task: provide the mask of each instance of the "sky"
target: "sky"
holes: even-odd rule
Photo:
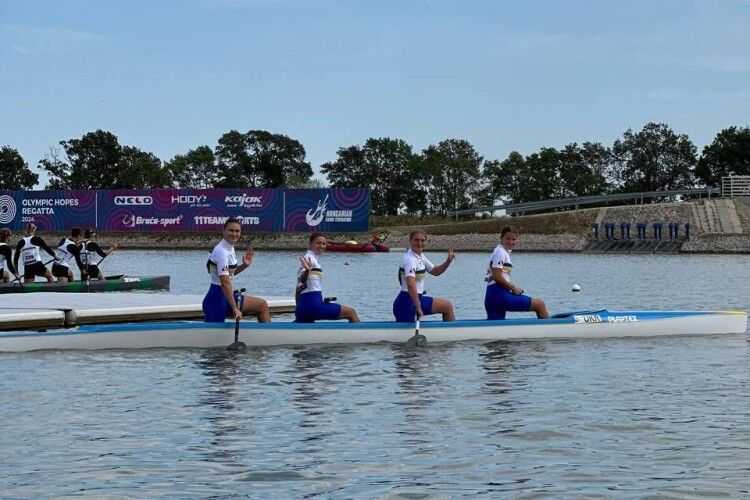
[[[214,146],[225,131],[262,129],[291,136],[303,144],[313,168],[335,159],[338,148],[363,143],[372,136],[407,140],[417,152],[446,138],[468,139],[487,160],[503,159],[514,150],[528,155],[542,147],[561,147],[572,142],[597,141],[609,146],[628,129],[639,130],[648,122],[666,122],[676,133],[687,134],[701,151],[723,127],[750,125],[750,0],[616,0],[513,0],[158,0],[0,0],[0,144],[16,148],[32,168],[60,142],[100,128],[116,134],[121,144],[152,152],[165,161],[200,145]]]

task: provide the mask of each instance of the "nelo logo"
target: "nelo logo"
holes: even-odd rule
[[[153,205],[153,198],[150,196],[116,196],[114,199],[114,204],[124,206],[145,205]]]

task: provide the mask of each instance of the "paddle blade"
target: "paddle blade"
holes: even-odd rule
[[[408,339],[405,345],[409,348],[425,347],[427,345],[427,341],[426,336],[416,333]]]
[[[227,348],[227,350],[233,352],[244,353],[247,351],[247,347],[245,343],[237,341],[230,344]]]

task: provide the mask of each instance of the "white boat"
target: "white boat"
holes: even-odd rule
[[[420,331],[426,338],[428,343],[466,341],[486,341],[565,338],[601,338],[731,334],[744,334],[747,327],[747,311],[715,311],[711,312],[679,311],[614,311],[600,310],[565,313],[546,320],[528,319],[509,319],[501,321],[467,320],[450,322],[422,321]],[[0,333],[0,352],[18,352],[48,349],[72,349],[77,350],[110,349],[178,348],[182,347],[211,348],[229,346],[234,340],[235,324],[232,320],[222,324],[195,321],[172,321],[78,326],[74,328]],[[405,342],[414,334],[414,323],[366,322],[355,324],[343,322],[322,322],[311,324],[284,322],[261,324],[251,321],[240,321],[239,340],[249,346]]]

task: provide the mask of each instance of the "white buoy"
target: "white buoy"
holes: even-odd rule
[[[581,289],[581,287],[576,283],[572,285],[571,291],[574,292],[579,292]]]

